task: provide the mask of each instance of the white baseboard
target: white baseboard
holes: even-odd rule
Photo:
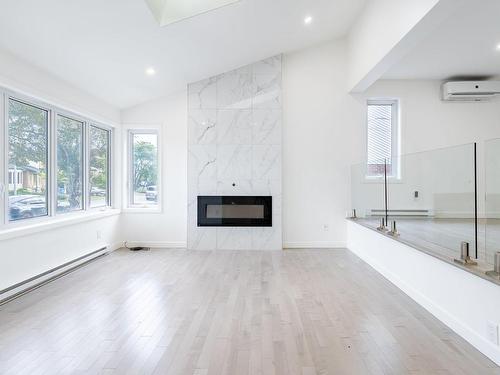
[[[286,242],[282,245],[284,249],[299,249],[304,248],[302,249],[327,248],[346,248],[347,243],[343,241],[302,241],[300,242]]]
[[[130,247],[142,247],[157,248],[180,249],[186,249],[187,245],[188,244],[184,241],[126,241],[126,245]]]

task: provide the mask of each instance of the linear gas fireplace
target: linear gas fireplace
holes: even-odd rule
[[[272,196],[198,196],[198,227],[272,227]]]

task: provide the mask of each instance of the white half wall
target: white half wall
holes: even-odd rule
[[[396,241],[350,221],[347,223],[348,237],[348,248],[375,269],[419,304],[496,363],[500,365],[500,346],[488,340],[488,323],[499,326],[500,322],[500,290],[499,286]]]

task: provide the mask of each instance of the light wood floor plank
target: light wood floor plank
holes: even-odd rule
[[[363,262],[347,250],[304,250],[277,252],[255,251],[232,251],[202,252],[178,250],[156,250],[136,253],[120,250],[20,298],[0,307],[0,374],[103,374],[242,375],[405,374],[500,374],[499,368]]]

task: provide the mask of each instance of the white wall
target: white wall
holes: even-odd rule
[[[483,140],[500,136],[500,109],[498,102],[484,103],[444,103],[439,98],[440,81],[379,81],[362,94],[347,94],[348,81],[346,76],[348,57],[345,41],[335,41],[283,55],[283,238],[285,247],[329,247],[346,245],[344,216],[351,206],[350,175],[350,164],[365,160],[366,130],[366,99],[374,97],[400,98],[401,107],[401,130],[402,152],[409,153],[478,141],[479,162],[483,159]],[[187,125],[186,92],[160,99],[123,111],[123,124],[162,124],[164,132],[164,212],[160,214],[125,214],[124,231],[130,241],[167,243],[173,246],[186,242],[186,185]],[[431,203],[424,194],[419,202],[411,201],[411,192],[424,189],[407,175],[408,184],[400,187],[402,201],[415,205],[409,208],[428,207]],[[464,184],[464,193],[470,184]],[[484,178],[480,176],[480,187]],[[148,221],[147,227],[141,224]]]
[[[500,325],[500,290],[499,286],[396,241],[352,222],[348,222],[348,248],[369,264],[413,299],[496,363],[500,365],[500,347],[488,341],[488,322]]]
[[[35,234],[29,234],[10,239],[0,240],[0,255],[2,260],[0,264],[0,290],[21,282],[39,274],[97,250],[103,247],[107,247],[111,250],[121,247],[120,228],[120,216],[117,212],[111,216],[72,224],[67,226],[41,231]],[[96,235],[100,231],[100,238]]]
[[[36,67],[29,64],[5,51],[0,50],[0,86],[31,96],[37,97],[44,101],[62,108],[114,126],[120,124],[120,110],[65,82]]]
[[[0,290],[91,252],[108,245],[112,248],[119,246],[120,237],[119,230],[119,215],[97,218],[67,226],[59,226],[34,233],[26,233],[18,237],[0,235]],[[110,125],[120,124],[120,114],[119,110],[18,59],[5,52],[0,51],[0,86],[57,106],[62,108]],[[114,188],[113,195],[118,203],[120,199],[120,157],[119,149],[115,149]],[[3,131],[3,100],[0,106],[0,131]],[[3,151],[0,155],[0,163],[3,167]],[[98,229],[101,234],[101,238],[97,238]],[[113,141],[119,143],[119,133],[118,138]],[[61,215],[57,220],[65,218]]]
[[[285,55],[283,71],[284,111],[283,144],[284,149],[283,174],[283,197],[284,237],[285,247],[324,247],[345,246],[345,214],[350,207],[349,196],[349,166],[362,152],[362,142],[359,136],[363,128],[360,121],[358,104],[347,93],[347,70],[346,45],[343,40],[312,47],[308,49]]]
[[[361,159],[363,144],[359,135],[363,131],[362,106],[347,94],[346,65],[346,47],[344,41],[335,41],[283,56],[283,222],[283,238],[285,247],[322,247],[345,246],[346,238],[344,216],[350,206],[349,195],[349,166],[355,160]],[[163,128],[163,153],[164,157],[163,178],[164,210],[162,214],[123,213],[123,230],[126,240],[141,243],[163,244],[167,246],[179,246],[186,242],[187,116],[186,92],[153,101],[122,111],[123,127],[145,124],[161,124]]]
[[[335,41],[284,55],[283,61],[283,98],[284,104],[283,149],[283,228],[284,242],[286,247],[329,246],[343,246],[346,242],[344,217],[350,206],[350,164],[364,161],[366,139],[365,126],[366,99],[370,97],[396,97],[401,99],[402,152],[407,153],[475,141],[479,141],[479,156],[482,157],[481,140],[500,136],[500,109],[496,103],[442,103],[439,98],[439,81],[379,81],[363,94],[349,95],[347,75],[348,57],[346,41]],[[162,98],[122,111],[123,123],[127,126],[140,126],[144,124],[160,124],[163,129],[163,212],[159,214],[129,213],[122,215],[122,233],[125,240],[164,246],[185,246],[187,213],[187,114],[186,91],[166,98]],[[116,158],[126,160],[120,149]]]
[[[141,127],[141,125],[161,125],[161,141],[162,155],[162,197],[163,205],[161,213],[137,213],[125,212],[122,216],[122,232],[124,240],[151,246],[176,247],[185,247],[187,232],[187,92],[183,91],[174,95],[149,102],[123,111],[122,116],[123,127]],[[126,155],[122,155],[122,160],[126,160]]]
[[[497,100],[489,102],[460,103],[456,102],[443,102],[440,98],[440,81],[404,80],[382,80],[377,82],[364,93],[354,95],[357,100],[362,101],[371,97],[395,97],[401,100],[401,130],[402,152],[404,154],[446,147],[450,145],[458,145],[478,141],[480,147],[487,138],[500,137],[500,102]]]
[[[345,43],[336,41],[285,55],[283,78],[284,102],[284,139],[283,190],[284,240],[286,246],[332,246],[345,244],[345,228],[343,218],[351,206],[350,199],[351,195],[349,178],[351,164],[365,161],[366,155],[366,102],[368,98],[399,98],[401,107],[401,152],[404,154],[478,142],[479,198],[480,212],[484,212],[484,202],[481,198],[484,187],[484,140],[500,136],[500,108],[498,101],[483,103],[451,103],[440,101],[440,81],[378,81],[362,94],[347,94],[349,84],[346,75],[349,61]],[[425,192],[457,193],[452,205],[462,202],[460,210],[468,213],[472,204],[472,155],[467,156],[463,148],[452,152],[436,153],[420,162],[420,158],[412,158],[422,165],[418,174],[412,176],[410,164],[403,172],[403,184],[395,184],[392,188],[392,202],[402,208],[418,208],[435,209],[434,202],[442,212],[450,208],[450,200],[442,196],[425,196]],[[383,191],[372,184],[363,186],[363,194],[372,208],[376,208],[371,203],[382,199],[371,195],[374,191],[382,197]],[[467,171],[461,168],[458,157],[470,163]],[[412,198],[415,189],[423,193],[417,201]],[[433,178],[444,172],[451,177]],[[461,193],[470,198],[463,202]],[[440,160],[433,164],[433,156]],[[325,223],[329,228],[328,232],[324,230]]]

